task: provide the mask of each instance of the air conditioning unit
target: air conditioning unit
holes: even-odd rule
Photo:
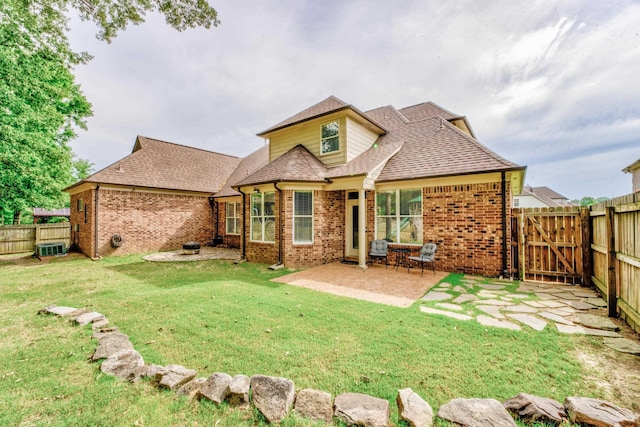
[[[58,242],[54,243],[36,244],[35,248],[36,252],[36,256],[40,257],[41,256],[49,256],[64,255],[67,253],[66,246],[64,242]]]

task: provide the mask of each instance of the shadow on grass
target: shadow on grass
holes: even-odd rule
[[[140,281],[159,288],[168,289],[215,281],[241,281],[264,287],[277,288],[283,285],[269,280],[278,275],[257,270],[255,266],[248,268],[243,265],[237,266],[225,261],[207,261],[183,263],[153,263],[153,268],[150,268],[150,263],[145,261],[105,267],[109,270],[126,275]]]

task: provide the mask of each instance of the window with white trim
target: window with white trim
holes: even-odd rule
[[[293,240],[294,244],[309,243],[313,243],[313,195],[312,191],[294,191],[293,222]]]
[[[334,121],[329,123],[323,124],[321,127],[321,147],[320,154],[326,154],[334,152],[338,152],[340,150],[339,131],[339,121]]]
[[[251,232],[250,230],[251,241],[262,242],[275,242],[275,192],[266,192],[264,193],[255,193],[251,195]]]
[[[384,239],[391,242],[401,244],[422,244],[423,240],[422,197],[421,189],[409,189],[405,190],[399,190],[381,191],[376,193],[376,239]]]
[[[241,210],[240,206],[240,202],[226,202],[226,234],[239,234],[240,226],[240,214]]]

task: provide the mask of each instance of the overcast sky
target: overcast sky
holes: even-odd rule
[[[468,119],[480,142],[509,160],[527,166],[526,184],[549,187],[572,199],[587,196],[617,196],[631,193],[631,176],[620,171],[640,157],[640,3],[636,1],[571,1],[525,0],[473,1],[283,0],[208,0],[218,12],[221,25],[210,30],[197,29],[179,33],[165,24],[162,16],[151,14],[143,25],[128,28],[110,44],[95,39],[96,27],[73,18],[70,36],[73,50],[90,52],[95,57],[88,65],[75,68],[77,79],[93,107],[94,116],[88,120],[88,128],[71,145],[77,155],[94,163],[97,171],[130,153],[137,134],[242,157],[265,144],[255,134],[332,94],[363,111],[389,104],[400,108],[429,100]]]

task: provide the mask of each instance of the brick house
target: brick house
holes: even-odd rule
[[[392,246],[417,250],[426,242],[438,242],[437,269],[497,276],[509,270],[510,222],[508,218],[513,195],[521,192],[525,169],[505,159],[478,143],[466,118],[447,111],[430,102],[400,109],[387,106],[364,112],[332,96],[257,134],[269,143],[243,160],[175,145],[184,151],[194,150],[214,163],[221,162],[219,169],[192,171],[190,163],[173,158],[175,169],[182,164],[185,169],[166,171],[168,179],[176,180],[171,190],[173,197],[192,197],[175,204],[193,206],[189,213],[194,219],[194,229],[178,225],[181,219],[173,219],[173,238],[151,245],[154,239],[143,239],[146,233],[156,237],[158,223],[142,213],[157,214],[156,204],[163,202],[162,213],[172,219],[171,206],[159,198],[128,199],[130,209],[127,220],[119,220],[123,242],[130,231],[139,230],[141,244],[131,244],[127,252],[174,248],[187,239],[205,243],[214,239],[241,249],[248,261],[285,264],[290,267],[310,266],[349,259],[366,268],[368,247],[373,239],[388,239]],[[110,222],[122,216],[123,202],[115,202],[121,194],[103,194],[103,191],[118,191],[132,197],[131,182],[125,178],[118,184],[126,188],[116,190],[102,182],[103,177],[120,177],[117,163],[68,189],[72,195],[72,223],[82,225],[82,215],[74,217],[74,200],[95,198],[99,182],[99,225],[93,224],[90,205],[85,228],[93,226],[98,232],[88,231],[84,239],[94,239],[101,254],[124,252],[125,244],[116,249],[109,249]],[[164,151],[161,142],[139,137],[133,153],[122,161],[122,168],[130,168],[124,162],[139,152]],[[175,175],[184,173],[198,176],[199,188],[187,188],[188,179]],[[154,194],[159,184],[149,175],[146,188]],[[146,167],[139,175],[154,174],[156,170]],[[87,243],[78,244],[86,254]]]
[[[633,163],[628,166],[621,171],[632,174],[632,193],[640,192],[640,158]]]

